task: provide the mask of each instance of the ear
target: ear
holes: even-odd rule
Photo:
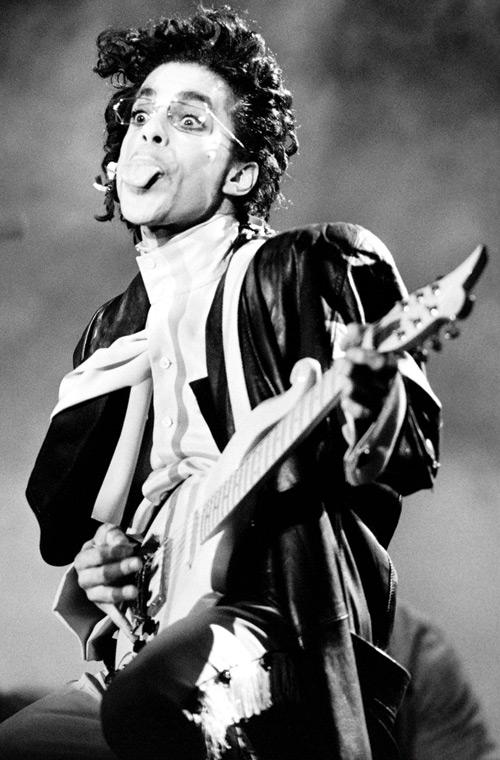
[[[228,172],[222,189],[225,194],[231,196],[243,196],[250,192],[257,181],[259,172],[259,168],[257,162],[235,162]]]

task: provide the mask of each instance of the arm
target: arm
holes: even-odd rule
[[[343,393],[341,404],[346,421],[342,429],[349,447],[344,457],[344,463],[347,481],[354,486],[366,484],[378,479],[393,486],[400,494],[405,495],[423,486],[425,480],[419,483],[415,478],[411,467],[405,468],[405,460],[411,452],[408,439],[413,432],[414,442],[420,444],[422,457],[430,465],[429,486],[438,469],[437,452],[430,437],[423,437],[421,429],[414,427],[410,431],[410,424],[415,422],[413,405],[409,400],[410,386],[414,385],[429,404],[434,400],[436,413],[439,414],[440,406],[428,384],[425,376],[411,356],[397,357],[391,354],[381,354],[363,346],[367,335],[362,325],[350,324],[343,341],[345,353],[337,362]]]
[[[317,359],[324,372],[336,358],[335,345],[350,323],[364,324],[381,319],[406,292],[391,255],[376,237],[356,225],[342,224],[311,225],[279,234],[267,241],[257,253],[247,271],[241,296],[239,338],[245,365],[247,388],[252,405],[286,390],[293,365],[305,356]],[[395,431],[389,458],[374,478],[397,496],[431,486],[436,470],[440,416],[440,407],[421,370],[415,364],[415,369],[422,382],[402,373],[398,362],[398,383],[404,403],[404,413]],[[342,455],[342,441],[338,442],[336,432],[346,423],[343,412],[332,412],[329,436],[332,440],[331,455]],[[221,401],[222,408],[228,407],[223,395],[224,386],[222,382],[212,388],[213,398]],[[212,334],[216,332],[220,309],[214,310]],[[213,377],[221,377],[220,367],[214,359]],[[386,378],[382,384],[384,397],[390,388]],[[231,419],[226,419],[223,426],[231,428]]]
[[[110,392],[105,392],[64,409],[54,416],[36,461],[28,483],[27,498],[39,522],[41,532],[40,547],[43,558],[50,564],[61,565],[70,563],[84,542],[94,535],[100,523],[90,516],[119,439],[129,402],[130,390],[127,386]],[[142,328],[147,310],[147,300],[137,278],[125,293],[99,309],[84,332],[74,356],[74,362],[77,367],[101,348],[106,348],[119,338],[135,333]],[[129,503],[138,502],[142,480],[142,471],[135,480],[130,491]],[[148,457],[148,436],[144,436],[144,446],[139,455],[139,468],[144,471]]]
[[[380,240],[366,230],[353,225],[330,225],[329,240],[334,244],[327,252],[330,258],[336,255],[339,273],[326,291],[329,305],[341,325],[353,321],[359,324],[348,327],[344,339],[345,356],[337,360],[344,383],[342,406],[347,423],[343,429],[349,448],[345,457],[346,476],[349,483],[356,486],[376,481],[386,485],[403,495],[431,486],[438,467],[440,416],[441,407],[420,367],[409,355],[398,359],[391,355],[381,355],[371,351],[364,338],[369,335],[360,324],[377,320],[389,311],[396,302],[406,295],[406,290],[389,252]]]

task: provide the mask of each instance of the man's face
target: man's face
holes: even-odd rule
[[[118,195],[123,216],[130,222],[151,228],[166,227],[174,233],[189,228],[219,210],[225,198],[222,188],[232,164],[231,158],[233,147],[231,138],[214,119],[212,131],[182,131],[175,127],[167,117],[167,107],[173,100],[197,104],[203,108],[205,103],[229,130],[234,130],[229,113],[235,99],[229,87],[221,77],[197,63],[169,62],[158,67],[145,79],[136,97],[140,103],[142,96],[155,107],[149,109],[147,121],[140,113],[137,122],[129,126],[121,147],[116,176]]]

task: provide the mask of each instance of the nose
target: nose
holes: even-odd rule
[[[146,124],[142,127],[141,136],[143,140],[148,143],[153,143],[159,145],[166,145],[168,142],[168,129],[165,117],[158,112],[160,111],[155,111],[150,117]]]

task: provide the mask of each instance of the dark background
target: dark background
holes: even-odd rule
[[[497,0],[277,0],[270,2],[251,0],[234,6],[248,10],[280,60],[295,98],[302,149],[291,165],[284,189],[290,203],[271,219],[277,229],[320,220],[355,221],[371,229],[388,243],[411,290],[454,267],[479,242],[488,243],[492,254],[490,266],[477,289],[478,303],[460,338],[431,360],[429,373],[445,407],[443,465],[434,491],[410,497],[392,551],[399,570],[401,594],[441,624],[457,647],[499,737],[499,593],[500,571],[498,401],[500,307],[498,298],[499,174],[500,7]],[[120,0],[71,2],[29,1],[2,3],[1,26],[2,157],[0,222],[2,401],[0,546],[1,566],[0,692],[29,688],[47,690],[80,672],[78,645],[49,611],[61,570],[44,566],[37,553],[38,531],[24,500],[24,487],[55,401],[59,380],[70,368],[70,353],[86,321],[100,303],[121,290],[135,272],[134,250],[121,224],[98,224],[92,215],[100,211],[101,196],[91,188],[101,160],[102,112],[110,90],[93,74],[95,37],[104,27],[141,24],[149,17],[192,9],[192,3]]]

